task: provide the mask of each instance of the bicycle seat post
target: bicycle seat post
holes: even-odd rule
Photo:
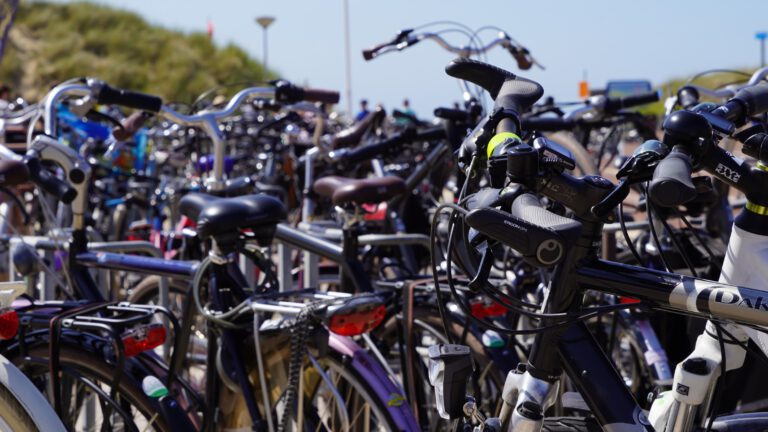
[[[353,262],[358,260],[359,235],[364,232],[363,228],[364,222],[363,215],[361,208],[358,204],[353,204],[354,212],[350,213],[348,209],[337,207],[338,213],[342,221],[342,244],[344,259],[348,262]],[[348,272],[342,270],[340,276],[340,287],[341,292],[354,293],[356,285],[351,276]]]

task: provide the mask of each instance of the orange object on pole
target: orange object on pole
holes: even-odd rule
[[[586,98],[590,95],[588,82],[585,80],[583,80],[579,82],[579,97],[582,98]]]

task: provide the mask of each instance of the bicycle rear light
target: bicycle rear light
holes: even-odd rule
[[[122,335],[122,340],[124,347],[124,352],[126,357],[133,357],[145,351],[153,349],[163,344],[166,340],[166,328],[161,324],[156,323],[143,326],[130,330]]]
[[[380,299],[373,297],[357,297],[333,311],[328,322],[328,327],[330,331],[343,336],[356,336],[370,331],[378,326],[384,320],[386,313],[386,307],[381,303]]]
[[[431,346],[428,351],[429,359],[429,381],[434,388],[438,412],[443,419],[456,419],[464,416],[463,408],[466,399],[467,381],[473,370],[469,347],[463,345],[442,344]]]
[[[479,299],[479,300],[472,302],[470,306],[472,315],[478,319],[482,319],[490,317],[497,317],[504,316],[508,311],[508,309],[500,303],[492,300]]]
[[[16,310],[11,309],[0,312],[0,340],[6,340],[11,339],[16,336],[19,326],[19,319]]]

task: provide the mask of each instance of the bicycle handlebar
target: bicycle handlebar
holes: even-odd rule
[[[77,196],[77,191],[67,182],[57,177],[43,167],[38,159],[34,157],[26,158],[26,163],[29,173],[29,177],[31,181],[48,193],[52,195],[65,204],[70,204]]]
[[[88,85],[95,88],[95,95],[98,102],[102,104],[117,105],[155,113],[159,112],[164,102],[160,97],[144,93],[112,87],[106,83],[90,79]]]
[[[395,51],[401,51],[406,48],[414,45],[424,40],[432,40],[449,52],[464,58],[475,56],[485,53],[498,45],[506,49],[514,57],[517,62],[518,66],[521,70],[529,70],[534,64],[543,69],[542,65],[535,60],[530,54],[529,50],[522,46],[514,44],[511,38],[504,32],[500,32],[496,38],[482,47],[460,46],[452,45],[437,33],[427,32],[413,35],[413,29],[407,29],[401,31],[394,39],[389,42],[382,43],[368,49],[363,50],[363,56],[366,61],[370,61],[380,55]]]
[[[735,97],[740,90],[757,85],[768,77],[768,67],[764,67],[754,72],[745,84],[737,85],[731,85],[718,89],[712,89],[698,85],[692,84],[687,84],[679,90],[677,95],[680,105],[686,108],[697,104],[701,95],[707,96],[713,98],[722,99]]]
[[[691,181],[692,169],[691,157],[688,151],[682,146],[675,146],[669,154],[663,159],[658,164],[654,171],[652,179],[649,186],[649,198],[656,204],[663,207],[676,207],[692,200],[697,196],[696,188]]]

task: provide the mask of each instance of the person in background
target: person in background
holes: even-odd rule
[[[403,99],[403,108],[399,111],[405,114],[409,117],[397,117],[395,121],[397,124],[404,125],[408,125],[416,121],[416,116],[414,111],[410,108],[410,104],[408,99]]]
[[[416,114],[414,110],[410,108],[410,103],[408,99],[404,99],[403,102],[403,108],[404,106],[403,112],[415,118]]]
[[[370,112],[368,109],[368,101],[364,99],[360,102],[361,111],[355,116],[355,121],[358,122],[364,119]]]

